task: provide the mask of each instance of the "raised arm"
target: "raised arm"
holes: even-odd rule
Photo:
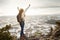
[[[30,6],[30,3],[29,6],[25,9],[25,13],[27,11]]]
[[[19,7],[17,7],[17,8],[19,12]]]

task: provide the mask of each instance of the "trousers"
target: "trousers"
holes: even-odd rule
[[[25,25],[24,21],[21,21],[20,24],[21,30],[20,35],[21,37],[24,33],[24,25]]]

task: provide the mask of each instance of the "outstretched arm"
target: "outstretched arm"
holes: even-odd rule
[[[27,11],[30,6],[30,3],[29,6],[25,9],[25,13]]]
[[[19,7],[17,7],[17,8],[19,12]]]

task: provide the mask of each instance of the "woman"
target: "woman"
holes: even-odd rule
[[[18,12],[17,19],[18,23],[19,22],[21,28],[21,32],[20,35],[21,37],[24,33],[23,34],[24,28],[24,26],[25,22],[24,24],[25,18],[24,20],[25,16],[25,13],[30,6],[30,3],[29,5],[26,9],[25,12],[23,8],[19,9],[18,7],[19,14]]]

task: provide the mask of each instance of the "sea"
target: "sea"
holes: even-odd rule
[[[25,35],[29,37],[29,36],[33,36],[36,32],[41,33],[43,35],[48,35],[49,31],[50,33],[51,27],[54,29],[56,25],[56,23],[55,25],[56,20],[60,20],[60,15],[36,15],[34,16],[26,16],[25,18],[25,22],[24,31]],[[0,28],[5,27],[7,25],[11,24],[12,28],[9,30],[11,34],[12,35],[16,35],[18,38],[20,35],[20,33],[21,29],[19,23],[17,21],[17,17],[15,16],[0,16]]]

